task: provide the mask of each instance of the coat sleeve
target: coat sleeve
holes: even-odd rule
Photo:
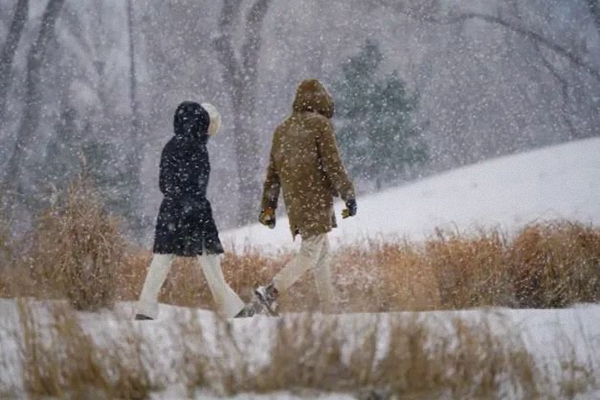
[[[180,194],[181,190],[177,182],[177,165],[168,145],[162,151],[159,169],[159,188],[165,197],[176,197]]]
[[[204,146],[198,153],[200,158],[199,162],[198,181],[199,192],[202,198],[206,198],[207,189],[208,187],[211,169],[208,151]]]
[[[267,171],[266,178],[264,183],[263,190],[261,206],[263,210],[269,208],[276,209],[278,201],[280,190],[280,179],[274,157],[274,148],[273,144],[272,144]]]
[[[323,118],[318,121],[316,140],[322,167],[325,174],[332,184],[334,188],[340,195],[344,201],[355,198],[355,193],[354,186],[348,175],[340,157],[332,122]]]

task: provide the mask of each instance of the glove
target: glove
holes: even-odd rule
[[[357,211],[357,204],[355,199],[348,199],[345,203],[347,208],[342,210],[342,217],[345,218],[355,216]]]
[[[275,228],[276,223],[275,210],[272,208],[267,208],[263,210],[262,210],[259,216],[259,222],[264,225],[270,228],[271,229]]]

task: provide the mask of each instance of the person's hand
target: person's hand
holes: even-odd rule
[[[349,199],[344,203],[346,204],[346,208],[342,210],[342,217],[345,218],[355,216],[357,211],[357,204],[355,199]]]
[[[259,216],[259,222],[264,225],[270,228],[271,229],[275,228],[276,223],[275,210],[271,208],[267,208],[263,210],[262,210]]]

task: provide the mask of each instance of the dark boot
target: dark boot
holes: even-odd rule
[[[135,320],[153,320],[153,318],[147,316],[142,314],[136,314],[135,316]]]

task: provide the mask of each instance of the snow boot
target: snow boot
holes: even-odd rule
[[[150,317],[143,314],[139,314],[139,313],[135,315],[135,320],[152,320],[154,319]]]
[[[252,317],[257,314],[259,313],[260,309],[257,309],[257,305],[253,302],[246,304],[242,310],[232,318],[245,318]]]
[[[274,287],[273,282],[265,286],[260,286],[256,288],[254,292],[255,296],[259,303],[263,305],[268,315],[275,316],[279,315],[276,310],[277,305],[276,301],[278,296],[278,290]]]

